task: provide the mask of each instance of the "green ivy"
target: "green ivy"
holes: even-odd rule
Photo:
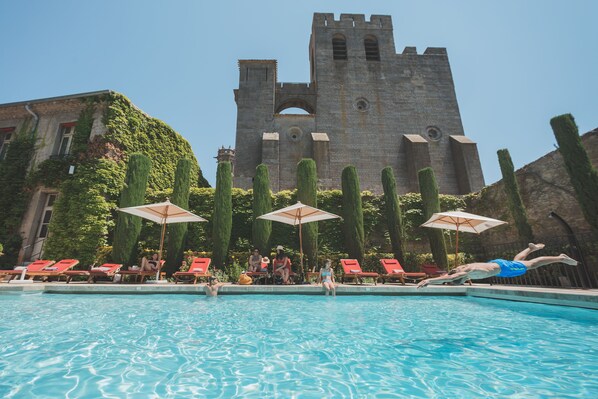
[[[21,247],[22,241],[19,230],[22,218],[25,212],[30,195],[27,184],[27,172],[34,152],[35,134],[29,132],[30,124],[29,120],[22,125],[8,149],[4,160],[0,161],[0,239],[5,247],[6,255],[0,258],[0,268],[10,268],[16,264],[18,253]]]

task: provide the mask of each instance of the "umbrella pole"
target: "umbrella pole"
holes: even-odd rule
[[[456,244],[455,261],[455,269],[458,265],[458,254],[459,236],[459,224],[457,224],[456,233]]]
[[[300,247],[300,264],[302,277],[304,278],[303,259],[302,239],[302,227],[301,220],[299,220],[299,229]]]
[[[157,281],[160,280],[161,263],[164,240],[165,236],[166,226],[165,220],[162,226],[160,245],[158,256],[158,266],[156,278]]]

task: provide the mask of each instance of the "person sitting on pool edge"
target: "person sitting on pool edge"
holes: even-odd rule
[[[318,280],[318,282],[322,282],[323,287],[326,288],[326,296],[328,296],[331,292],[334,297],[336,295],[335,286],[334,275],[333,271],[331,267],[331,260],[327,259],[325,262],[325,266],[321,269]]]
[[[564,254],[557,256],[544,256],[535,258],[531,260],[524,260],[531,253],[544,248],[544,244],[536,244],[530,243],[527,248],[516,255],[512,261],[501,259],[492,260],[486,263],[473,263],[459,266],[442,276],[421,281],[416,288],[421,288],[430,284],[437,285],[447,282],[451,282],[456,285],[460,285],[469,280],[485,279],[491,277],[516,277],[525,274],[528,270],[532,270],[540,267],[555,263],[562,263],[574,266],[579,262]]]

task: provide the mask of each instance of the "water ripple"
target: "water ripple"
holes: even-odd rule
[[[152,296],[0,295],[0,397],[9,398],[395,398],[552,398],[598,398],[598,312],[586,310],[467,298],[439,298],[252,296],[207,298],[192,296]]]

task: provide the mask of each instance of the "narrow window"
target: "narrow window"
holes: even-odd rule
[[[12,127],[10,128],[0,128],[0,161],[5,159],[7,150],[14,135],[14,130],[16,129]]]
[[[55,194],[49,194],[47,197],[45,206],[43,212],[38,235],[38,238],[46,238],[48,234],[48,226],[51,220],[52,215],[53,211],[53,205],[56,199],[57,195]]]
[[[366,58],[367,61],[380,61],[380,56],[378,42],[377,38],[373,36],[368,36],[364,39],[364,43]]]
[[[75,128],[75,123],[68,123],[66,124],[61,124],[59,132],[59,141],[60,139],[58,150],[58,156],[65,156],[70,154],[70,148],[71,146]]]
[[[333,60],[347,60],[347,53],[346,40],[344,36],[340,35],[335,35],[332,40],[333,52]]]

